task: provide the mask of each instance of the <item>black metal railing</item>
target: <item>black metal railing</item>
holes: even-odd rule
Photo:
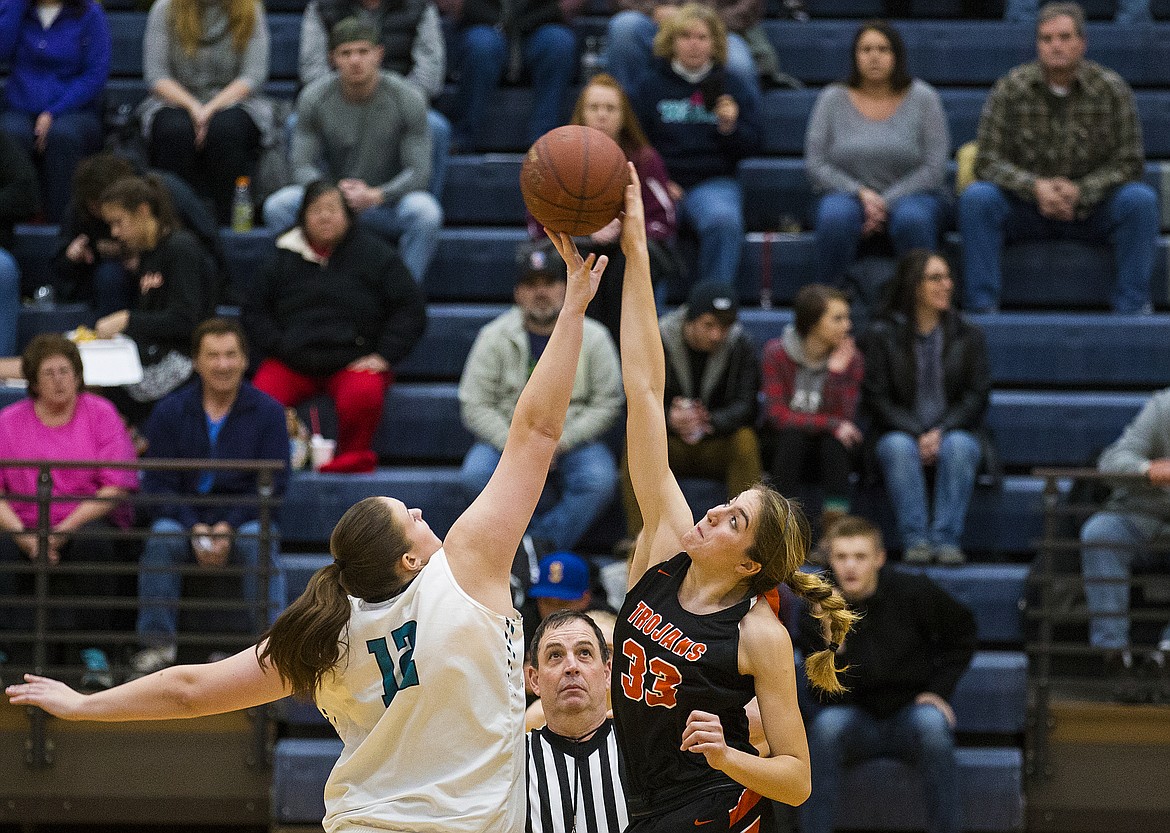
[[[279,460],[139,460],[127,462],[1,459],[0,469],[36,469],[36,494],[0,494],[5,501],[36,503],[38,523],[21,533],[6,531],[0,533],[10,538],[18,534],[33,534],[36,540],[35,557],[0,563],[0,569],[13,584],[30,584],[20,576],[31,576],[31,586],[24,592],[0,596],[0,610],[9,621],[0,623],[0,643],[12,648],[2,673],[6,683],[17,680],[25,671],[57,677],[76,684],[86,670],[75,648],[94,646],[109,648],[110,672],[116,683],[131,673],[126,661],[139,641],[132,622],[140,602],[135,578],[142,572],[135,551],[151,536],[192,538],[191,533],[152,532],[150,525],[89,525],[73,533],[75,548],[89,541],[110,540],[123,558],[112,562],[86,561],[83,552],[50,565],[48,557],[52,536],[51,507],[58,502],[103,501],[140,508],[181,503],[196,507],[255,505],[259,556],[255,566],[206,567],[191,563],[164,568],[185,578],[196,576],[238,583],[253,573],[257,589],[252,599],[239,592],[228,598],[199,598],[180,593],[177,600],[141,599],[175,609],[180,624],[175,639],[182,660],[185,653],[202,662],[210,649],[239,650],[253,643],[269,621],[269,583],[272,577],[272,560],[268,557],[275,541],[274,511],[279,502],[274,489],[275,476],[285,465]],[[131,493],[109,497],[53,493],[53,470],[98,468],[145,471],[254,472],[257,486],[254,495],[191,495]],[[43,711],[29,708],[30,731],[26,759],[33,768],[52,765]],[[100,630],[59,626],[61,615],[100,611],[123,614],[125,627]],[[266,713],[258,715],[253,758],[260,764],[268,760],[269,723]],[[108,596],[86,593],[86,585],[99,578],[121,581],[120,593]],[[182,612],[206,614],[208,621],[196,630],[183,629]],[[59,592],[61,579],[71,579],[74,587],[66,593]],[[239,538],[237,531],[209,534],[213,538]],[[222,627],[229,617],[234,628]],[[22,618],[28,626],[16,628]]]
[[[1023,610],[1029,659],[1029,703],[1030,709],[1026,771],[1030,778],[1045,780],[1051,776],[1049,738],[1052,727],[1052,700],[1058,698],[1105,702],[1117,699],[1118,678],[1111,676],[1107,656],[1118,649],[1092,646],[1087,630],[1093,618],[1084,594],[1086,586],[1127,584],[1133,589],[1156,590],[1166,585],[1165,570],[1161,574],[1130,571],[1129,579],[1088,578],[1082,574],[1081,526],[1095,513],[1105,511],[1111,488],[1129,481],[1135,484],[1149,481],[1142,475],[1105,475],[1094,469],[1041,468],[1032,473],[1043,479],[1043,537],[1029,577]],[[1126,617],[1135,633],[1129,648],[1135,668],[1156,649],[1157,638],[1140,632],[1150,625],[1170,621],[1170,601],[1155,601],[1153,592],[1145,594],[1143,607],[1134,609],[1132,593],[1127,611],[1105,615]],[[1098,544],[1117,550],[1165,555],[1164,564],[1170,564],[1170,539],[1157,538],[1147,543],[1118,541]],[[1156,697],[1157,682],[1148,685],[1151,698]]]

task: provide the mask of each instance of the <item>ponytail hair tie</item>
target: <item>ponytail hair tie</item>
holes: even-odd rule
[[[828,641],[828,650],[834,653],[838,651],[840,647],[840,643],[833,641]]]

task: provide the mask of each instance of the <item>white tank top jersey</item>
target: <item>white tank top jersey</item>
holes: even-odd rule
[[[352,611],[348,627],[348,654],[317,691],[316,704],[342,738],[345,747],[326,784],[324,829],[330,833],[352,830],[400,831],[415,833],[522,833],[525,821],[523,635],[520,616],[504,617],[470,598],[457,583],[441,548],[402,594],[375,605],[350,597]]]

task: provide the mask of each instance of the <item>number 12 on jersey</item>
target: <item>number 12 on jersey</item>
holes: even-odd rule
[[[368,640],[366,644],[369,653],[375,657],[383,678],[383,702],[388,708],[398,691],[420,684],[413,656],[415,646],[417,622],[412,619],[390,633],[398,655],[393,656],[386,638]]]

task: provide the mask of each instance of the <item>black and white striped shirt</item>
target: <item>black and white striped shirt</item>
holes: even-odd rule
[[[622,781],[624,773],[611,718],[607,719],[592,737],[579,743],[554,733],[546,727],[529,732],[527,736],[527,783],[528,817],[525,833],[622,833],[629,824]]]

